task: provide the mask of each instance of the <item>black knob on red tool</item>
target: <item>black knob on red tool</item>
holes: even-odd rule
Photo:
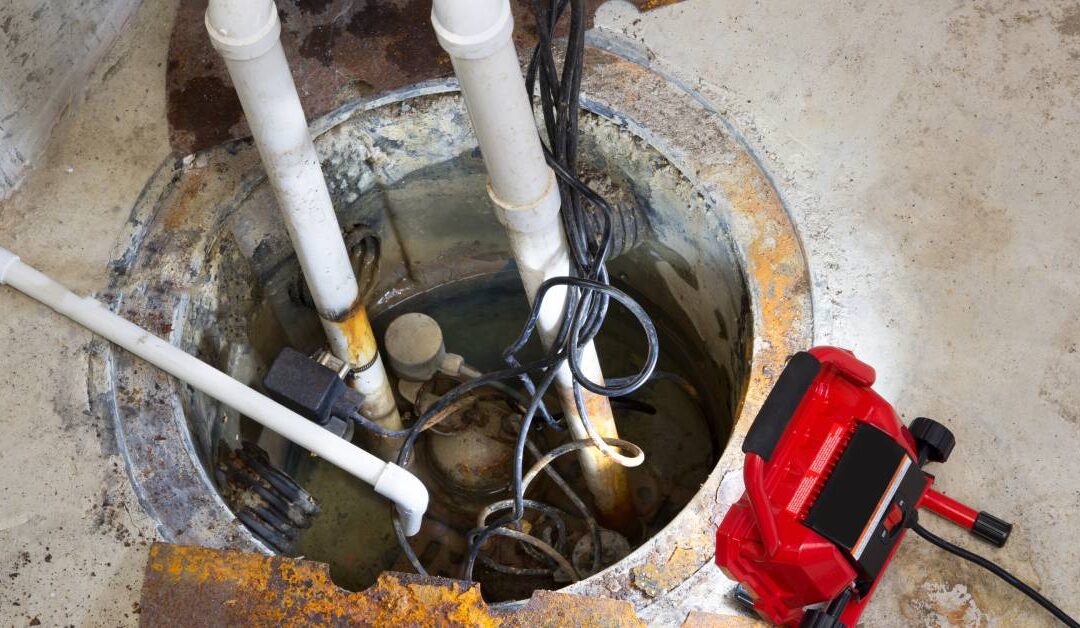
[[[977,516],[971,529],[971,533],[989,542],[998,547],[1003,547],[1007,542],[1013,526],[1009,523],[994,516],[982,510]]]
[[[916,441],[921,464],[929,461],[943,463],[947,460],[955,445],[955,438],[948,428],[934,420],[924,417],[918,417],[910,424],[909,429]]]
[[[798,628],[847,628],[846,624],[840,620],[845,608],[853,596],[852,588],[846,588],[824,608],[812,609],[805,612]]]
[[[799,625],[799,628],[846,628],[845,624],[835,617],[830,615],[824,609],[811,609],[805,613]]]

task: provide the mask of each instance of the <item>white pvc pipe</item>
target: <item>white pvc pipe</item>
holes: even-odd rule
[[[0,285],[9,285],[177,378],[310,451],[374,487],[375,491],[396,504],[406,535],[418,533],[428,502],[428,490],[413,474],[392,463],[388,463],[340,438],[229,376],[108,310],[103,304],[89,297],[79,297],[61,284],[26,264],[8,250],[0,248]]]
[[[539,288],[546,279],[570,275],[570,254],[559,215],[560,197],[554,173],[546,162],[512,38],[513,22],[508,0],[434,0],[431,19],[439,42],[450,56],[489,175],[489,193],[499,218],[508,231],[511,248],[530,302],[534,301]],[[593,448],[580,452],[586,478],[601,513],[611,515],[610,519],[625,519],[630,505],[628,486],[623,471]],[[559,286],[550,289],[540,308],[537,328],[544,345],[549,347],[561,325],[567,289]],[[567,421],[575,440],[590,438],[573,401],[573,374],[566,363],[558,371],[555,382]],[[618,438],[608,400],[585,390],[586,405],[601,437]],[[584,375],[599,384],[604,381],[595,347],[591,342],[582,349],[581,367]]]
[[[529,300],[534,298],[541,283],[547,278],[568,275],[570,269],[569,252],[559,217],[560,197],[554,174],[546,163],[511,36],[513,25],[508,0],[434,0],[431,19],[439,41],[450,55],[489,176],[489,194],[495,204],[498,217],[508,230],[511,245]],[[539,333],[547,345],[560,326],[566,291],[565,287],[554,287],[542,305],[538,321]],[[585,361],[594,352],[586,348]]]
[[[283,216],[317,309],[323,318],[330,321],[339,320],[351,310],[358,296],[358,286],[309,130],[279,37],[281,27],[273,0],[212,0],[206,11],[206,26],[214,46],[223,56]]]
[[[351,384],[366,396],[362,412],[389,429],[402,428],[392,390],[358,297],[358,286],[306,120],[280,40],[280,24],[274,0],[210,0],[205,16],[205,25],[214,46],[223,56],[281,211],[311,295],[323,323],[332,353],[359,370]]]

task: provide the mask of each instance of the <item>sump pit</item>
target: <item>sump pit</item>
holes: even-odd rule
[[[704,413],[676,387],[662,381],[644,392],[671,398],[651,404],[659,408],[683,405],[676,418],[621,413],[620,429],[643,447],[656,468],[644,484],[663,498],[638,539],[642,547],[611,569],[572,588],[577,591],[616,580],[624,597],[654,598],[678,583],[681,571],[692,572],[709,551],[700,531],[708,530],[711,515],[702,508],[726,467],[721,455],[737,422],[788,344],[805,333],[809,308],[799,281],[805,269],[789,224],[764,177],[735,179],[744,188],[722,186],[742,168],[761,174],[713,119],[718,139],[711,148],[728,161],[723,173],[690,166],[691,151],[658,141],[667,130],[638,122],[641,112],[621,109],[620,90],[634,89],[611,76],[615,69],[672,89],[666,82],[634,65],[606,55],[594,73],[602,88],[588,93],[581,157],[592,185],[606,189],[625,215],[620,256],[610,262],[614,283],[634,292],[663,330],[664,369],[682,375],[700,394]],[[485,192],[483,168],[461,102],[448,85],[431,85],[331,115],[317,141],[342,225],[369,246],[378,241],[378,272],[367,299],[380,337],[389,317],[405,311],[425,311],[444,325],[448,348],[487,368],[520,326],[525,301],[509,259],[503,229],[494,218]],[[170,175],[167,166],[144,200],[145,223],[134,225],[130,254],[120,260],[114,291],[124,295],[124,312],[243,381],[257,383],[270,358],[286,343],[307,351],[319,344],[318,323],[297,287],[297,271],[269,189],[260,179],[251,147],[240,144],[195,156]],[[254,427],[204,397],[157,382],[140,388],[151,408],[140,411],[124,400],[148,375],[144,367],[113,354],[118,418],[137,487],[168,538],[250,550],[261,545],[234,520],[209,481],[223,443],[261,439]],[[292,455],[271,438],[261,438],[263,447],[322,501],[324,509],[296,548],[308,558],[330,562],[336,582],[353,589],[368,585],[382,569],[403,567],[387,524],[389,507],[360,493],[367,489],[334,477],[325,465]],[[634,350],[618,348],[620,337],[634,338],[614,323],[610,337],[599,339],[608,372],[625,372]],[[774,272],[767,282],[790,281],[786,294],[762,293],[762,267]],[[784,315],[785,307],[793,313],[778,330],[762,324],[762,315]],[[528,597],[527,587],[490,594],[491,600]],[[171,425],[148,439],[145,433],[155,420]],[[187,521],[170,507],[182,502],[193,515]],[[478,307],[485,302],[499,303],[494,318]],[[667,569],[656,557],[670,559],[675,549],[680,562]],[[159,449],[156,455],[138,449],[141,441]],[[738,204],[757,203],[752,217]],[[787,303],[762,311],[770,299]]]
[[[655,408],[656,414],[624,409],[617,412],[621,436],[645,449],[646,464],[630,473],[641,528],[628,535],[634,548],[669,522],[703,482],[726,442],[745,365],[739,362],[749,341],[745,290],[733,255],[715,232],[695,232],[686,217],[705,212],[701,197],[663,157],[626,132],[593,114],[582,120],[581,164],[593,186],[604,189],[619,209],[618,254],[608,263],[615,285],[639,297],[661,331],[661,371],[672,378],[653,382],[631,401]],[[367,301],[380,340],[390,319],[405,312],[424,312],[443,325],[447,347],[484,372],[506,367],[498,357],[518,334],[529,310],[511,258],[504,230],[493,214],[485,188],[486,176],[457,96],[421,97],[373,112],[370,118],[340,125],[322,136],[329,179],[349,241],[378,241],[378,256],[361,275],[376,277]],[[211,255],[220,261],[216,282],[193,295],[186,330],[188,343],[200,348],[201,357],[256,385],[278,351],[286,345],[311,353],[324,344],[316,315],[305,302],[298,267],[289,245],[274,236],[281,231],[268,185],[259,185],[225,225],[231,237],[223,237]],[[311,492],[325,510],[296,538],[295,553],[330,564],[336,582],[353,590],[369,586],[383,569],[409,570],[399,551],[384,500],[336,468],[311,458],[252,423],[232,421],[208,424],[203,456],[217,466],[223,448],[254,440],[270,454],[270,460]],[[465,536],[482,506],[508,496],[505,491],[469,496],[446,484],[444,474],[426,471],[438,457],[429,450],[448,438],[447,434],[427,434],[418,448],[417,466],[432,494],[428,531],[414,541],[417,553],[433,574],[457,578],[464,554]],[[598,345],[606,373],[629,374],[639,367],[645,352],[633,320],[614,304]],[[475,573],[489,601],[527,597],[533,588],[551,588],[567,583],[557,577],[500,574],[482,562]],[[558,467],[580,496],[589,498],[575,462],[563,459]],[[571,505],[559,503],[573,531],[567,553],[584,531]],[[517,570],[536,569],[535,561],[502,547]],[[545,432],[536,437],[545,452],[564,441],[566,436]],[[694,302],[680,302],[675,293],[702,288]],[[195,394],[188,405],[204,408],[211,400]],[[478,464],[464,454],[459,465]],[[559,493],[550,489],[529,498]]]

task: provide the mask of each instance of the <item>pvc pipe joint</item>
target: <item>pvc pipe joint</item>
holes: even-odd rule
[[[243,61],[259,57],[269,51],[279,39],[281,27],[275,3],[271,0],[262,0],[262,6],[252,11],[249,5],[256,3],[214,2],[210,3],[204,16],[205,25],[213,46],[226,59]]]
[[[20,262],[20,257],[8,250],[0,247],[0,285],[4,285],[6,282],[6,276],[8,272],[15,264]]]
[[[560,196],[555,174],[547,164],[512,37],[513,22],[507,0],[434,0],[431,17],[439,43],[449,53],[489,176],[488,191],[499,220],[507,228],[512,252],[531,304],[545,279],[570,275],[570,253],[559,216]],[[632,506],[626,474],[600,451],[582,450],[581,457],[587,484],[605,521],[619,528],[629,525]],[[537,330],[544,345],[549,347],[559,332],[567,293],[566,286],[558,286],[548,292],[538,311]],[[568,365],[562,364],[554,380],[569,427],[577,439],[589,437],[588,430],[578,412],[574,395],[574,378]],[[617,438],[618,434],[608,400],[586,391],[590,417],[601,437]],[[603,376],[593,342],[582,348],[582,370],[592,381],[603,382]]]
[[[222,54],[246,117],[306,281],[334,355],[360,370],[351,385],[365,395],[364,413],[391,430],[402,428],[390,385],[376,347],[376,343],[360,299],[356,278],[295,85],[280,40],[280,24],[274,0],[210,0],[205,15],[206,29],[215,48]]]
[[[451,57],[466,59],[481,59],[491,56],[512,40],[513,20],[509,0],[434,0],[431,14],[431,21],[439,43]]]
[[[535,201],[522,205],[510,203],[502,200],[495,191],[490,182],[487,186],[488,195],[494,206],[497,219],[509,230],[524,234],[530,234],[558,229],[560,211],[561,207],[561,199],[554,172],[549,169],[548,185],[541,197]]]
[[[301,103],[280,40],[280,23],[273,0],[210,0],[205,15],[205,24],[212,43],[224,58],[302,269],[335,355],[349,360],[347,341],[333,325],[353,309],[358,297],[357,283]]]

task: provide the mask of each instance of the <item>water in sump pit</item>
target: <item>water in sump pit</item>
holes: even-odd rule
[[[718,426],[726,422],[707,385],[702,381],[701,344],[672,328],[658,308],[639,300],[652,316],[659,333],[661,352],[658,370],[679,374],[703,393],[704,404],[692,399],[682,387],[668,380],[652,381],[631,396],[658,409],[655,415],[626,411],[616,412],[620,436],[643,447],[647,461],[633,473],[647,474],[650,480],[634,489],[656,491],[657,504],[639,539],[632,539],[634,547],[659,530],[687,503],[711,470],[723,444]],[[333,465],[305,457],[293,475],[319,502],[322,512],[300,536],[295,552],[306,558],[328,563],[335,583],[349,590],[361,590],[373,584],[380,572],[390,569],[412,571],[403,558],[391,528],[389,504],[367,487]],[[500,369],[502,350],[516,338],[528,313],[528,306],[517,275],[511,272],[444,285],[407,299],[380,314],[372,321],[378,339],[395,316],[420,311],[436,319],[443,329],[447,351],[462,354],[468,363],[482,370]],[[597,345],[606,375],[626,375],[637,371],[643,361],[645,347],[641,329],[631,315],[613,302]],[[490,600],[527,596],[527,591],[512,588],[496,591],[489,584],[484,595]],[[582,496],[588,493],[571,469],[568,478]],[[524,354],[539,357],[539,347],[533,343]],[[456,578],[459,573],[435,573]],[[481,571],[476,576],[483,583]]]

